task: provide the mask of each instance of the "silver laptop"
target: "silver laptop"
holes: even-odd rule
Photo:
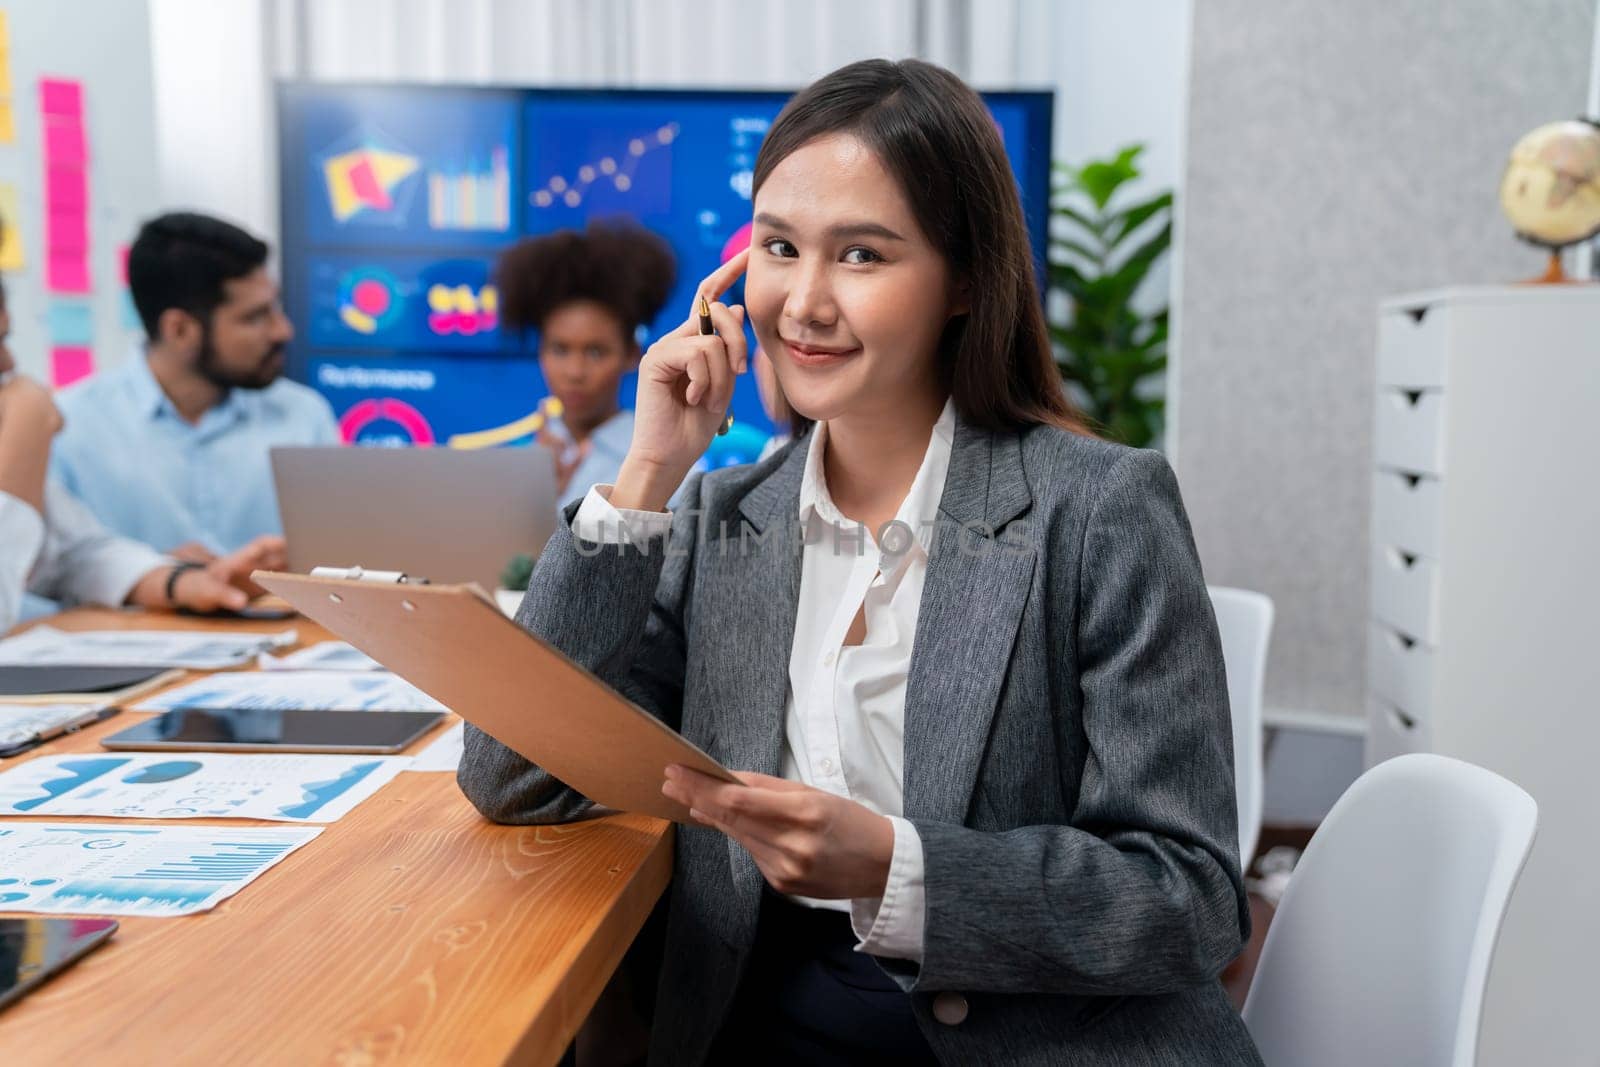
[[[499,576],[513,556],[524,553],[536,558],[555,529],[559,515],[553,456],[543,447],[475,449],[336,447],[273,447],[271,460],[291,571],[307,574],[315,566],[360,567],[370,570],[396,570],[437,583],[476,581],[490,592],[499,586]]]

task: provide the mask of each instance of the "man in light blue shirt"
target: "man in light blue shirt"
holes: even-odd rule
[[[269,246],[235,226],[200,214],[164,214],[144,225],[128,255],[129,286],[149,341],[119,364],[63,392],[57,400],[66,424],[53,449],[52,474],[110,530],[200,563],[242,547],[260,535],[282,533],[268,455],[271,447],[338,444],[340,437],[330,405],[311,388],[281,378],[293,329],[279,303],[278,287],[265,268]]]
[[[0,635],[17,622],[29,595],[58,598],[68,605],[81,602],[154,608],[183,608],[194,611],[239,610],[247,604],[250,572],[257,567],[282,568],[282,539],[265,538],[204,566],[173,561],[148,546],[109,534],[67,491],[46,475],[51,441],[63,423],[47,389],[16,372],[7,341],[10,323],[4,288],[0,285]]]

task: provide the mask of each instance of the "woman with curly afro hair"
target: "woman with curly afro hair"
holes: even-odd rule
[[[633,412],[622,410],[618,393],[623,377],[637,368],[641,353],[637,338],[638,328],[655,318],[674,286],[676,258],[665,240],[635,224],[624,222],[591,222],[583,231],[567,230],[520,241],[501,253],[496,270],[502,318],[508,329],[532,329],[538,333],[540,367],[551,396],[560,403],[559,414],[552,411],[537,440],[555,454],[559,493],[563,505],[582,497],[593,484],[613,482],[633,437]]]

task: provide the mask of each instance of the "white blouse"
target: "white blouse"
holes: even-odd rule
[[[894,831],[893,856],[883,897],[850,901],[795,898],[801,904],[849,912],[861,952],[921,961],[925,913],[924,862],[920,837],[904,817],[903,735],[906,685],[934,526],[952,452],[955,424],[953,405],[947,401],[910,489],[891,524],[876,532],[841,516],[830,497],[824,475],[825,421],[812,430],[800,492],[798,516],[805,529],[801,580],[786,702],[780,776],[849,798],[891,819]],[[589,492],[574,519],[573,533],[585,541],[634,543],[670,530],[671,513],[615,509],[608,501],[612,485],[597,485]],[[858,610],[864,613],[866,628],[861,645],[843,644]]]
[[[114,606],[122,604],[139,580],[151,570],[172,562],[146,545],[112,534],[61,484],[51,477],[45,483],[43,515],[19,498],[0,490],[0,635],[19,621],[25,593],[30,592],[72,604],[86,602]]]

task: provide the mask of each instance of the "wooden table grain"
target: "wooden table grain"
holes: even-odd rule
[[[315,839],[209,913],[179,918],[126,918],[112,941],[0,1015],[0,1064],[160,1063],[165,1064],[540,1064],[558,1061],[667,884],[671,870],[671,825],[642,815],[622,815],[566,826],[502,827],[484,821],[458,791],[453,773],[404,772]],[[296,629],[305,645],[330,636],[304,619],[275,623],[224,623],[132,612],[72,611],[49,620],[62,628]],[[97,751],[99,739],[147,716],[125,712],[95,727],[43,747],[42,754]],[[184,825],[279,825],[243,821],[183,820]],[[413,754],[437,739],[443,727],[415,743]],[[0,761],[1,771],[31,757]],[[32,818],[25,821],[103,821]]]

